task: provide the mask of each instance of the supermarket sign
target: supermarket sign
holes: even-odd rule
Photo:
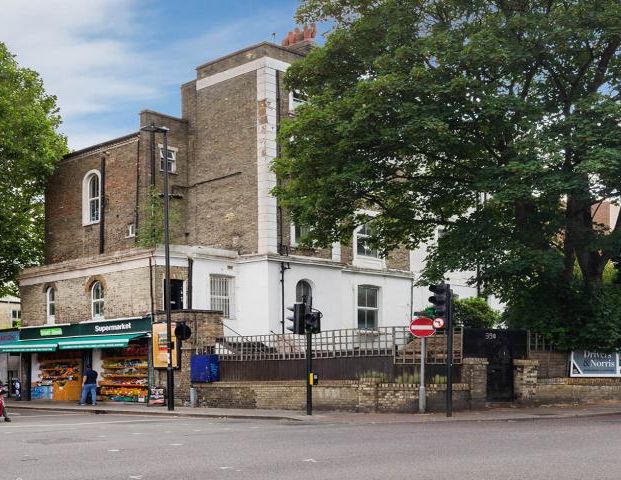
[[[151,332],[151,321],[150,317],[139,317],[137,318],[126,319],[120,320],[96,322],[86,322],[60,326],[50,327],[28,327],[20,329],[20,340],[29,340],[47,338],[108,335],[134,333],[146,333]]]
[[[11,343],[16,341],[19,340],[19,332],[17,331],[11,331],[9,332],[0,332],[0,345],[7,343]]]
[[[619,352],[605,353],[591,351],[581,350],[579,351],[572,351],[571,356],[571,366],[570,377],[621,377],[621,356]]]

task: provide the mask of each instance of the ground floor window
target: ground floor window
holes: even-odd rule
[[[234,310],[233,305],[233,278],[231,277],[219,275],[210,275],[210,308],[213,310],[222,311],[224,318],[233,318],[233,314]]]
[[[376,329],[378,327],[379,305],[379,287],[368,285],[358,285],[357,312],[357,318],[358,328],[368,330]]]

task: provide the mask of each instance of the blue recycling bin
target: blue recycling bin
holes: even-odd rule
[[[205,383],[216,382],[220,380],[219,367],[219,359],[218,355],[192,355],[191,360],[191,383]]]

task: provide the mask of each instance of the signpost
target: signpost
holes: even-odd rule
[[[425,413],[426,407],[425,375],[426,342],[425,338],[434,334],[435,333],[434,320],[426,317],[419,317],[411,320],[409,328],[410,333],[416,337],[421,338],[421,362],[419,386],[419,413]]]

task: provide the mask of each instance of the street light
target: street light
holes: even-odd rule
[[[167,135],[169,128],[152,124],[141,128],[141,130],[150,132],[163,134],[164,178],[163,186],[164,208],[164,237],[165,259],[165,303],[164,307],[166,319],[167,338],[167,407],[169,411],[174,410],[174,375],[172,365],[172,354],[173,348],[171,318],[170,305],[171,298],[170,281],[170,253],[169,230],[169,189],[168,182],[169,178],[168,159],[168,148]]]

